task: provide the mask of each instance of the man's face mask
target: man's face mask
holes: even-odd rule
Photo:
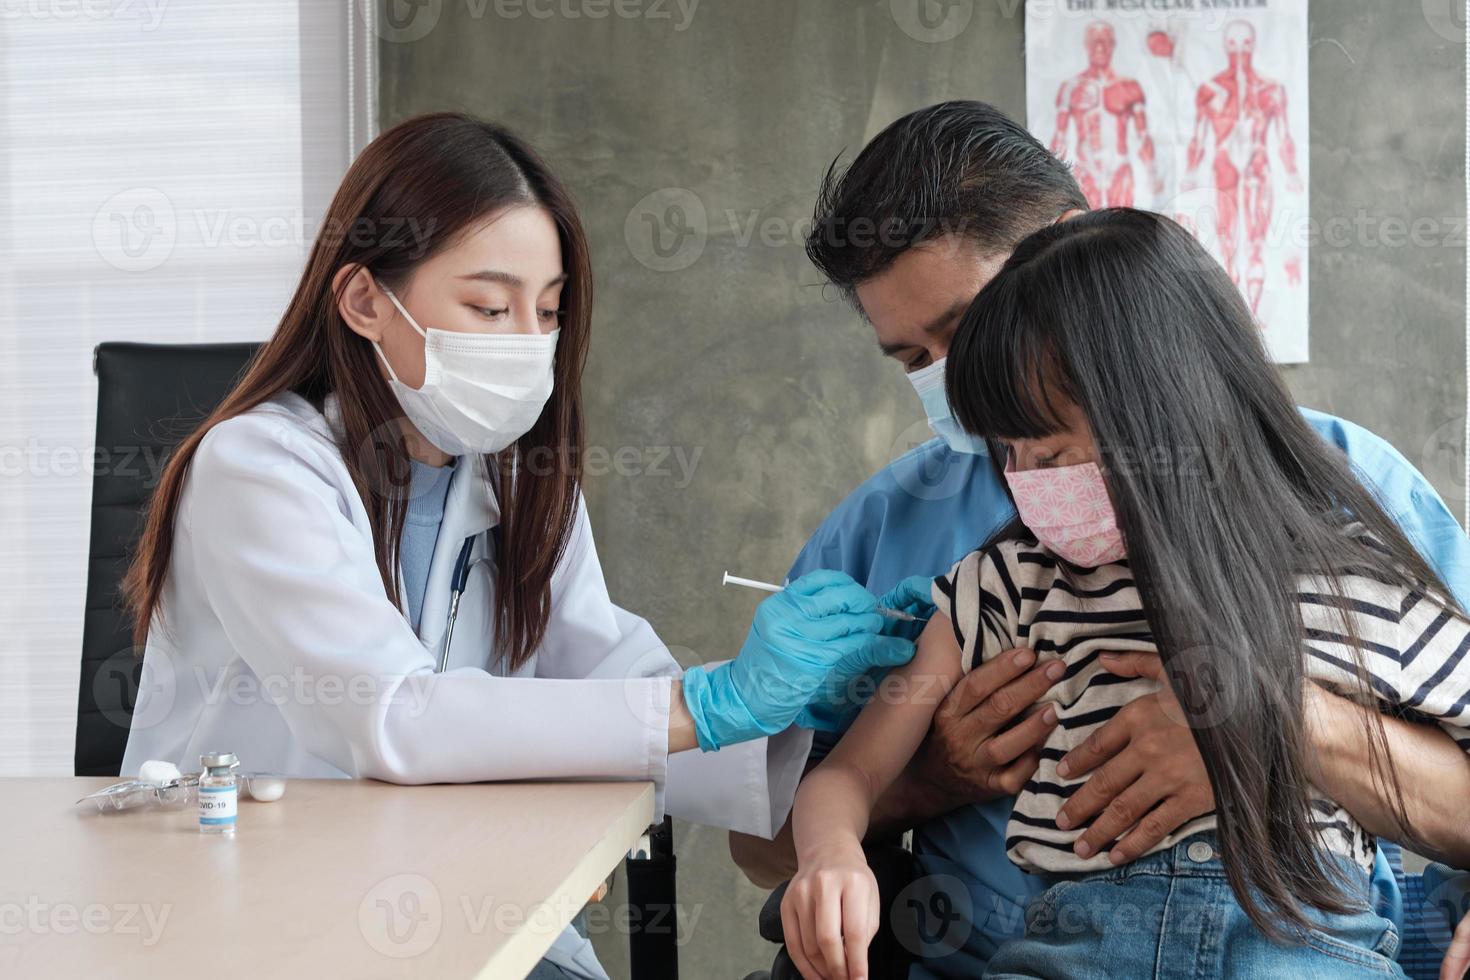
[[[981,455],[988,455],[988,446],[984,439],[964,431],[953,417],[945,392],[945,369],[946,359],[940,359],[932,364],[907,376],[919,397],[932,431],[944,441],[954,452]]]

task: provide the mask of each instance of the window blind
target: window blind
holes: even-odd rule
[[[0,775],[58,775],[71,773],[85,580],[96,388],[91,350],[102,341],[217,342],[265,338],[272,331],[291,293],[325,207],[355,148],[371,134],[371,13],[350,0],[237,0],[85,3],[57,2],[9,5],[0,17],[0,313],[0,623]]]

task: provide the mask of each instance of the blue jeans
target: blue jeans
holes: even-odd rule
[[[1213,835],[1206,832],[1119,868],[1083,876],[1060,876],[1026,908],[1025,936],[1001,946],[983,975],[988,978],[1065,978],[1069,980],[1116,980],[1146,976],[1162,980],[1227,977],[1248,980],[1372,977],[1405,977],[1394,960],[1400,939],[1394,925],[1371,909],[1368,875],[1355,867],[1349,869],[1350,885],[1362,893],[1349,895],[1356,908],[1348,914],[1329,915],[1310,908],[1307,913],[1316,925],[1291,944],[1271,942],[1247,917],[1228,886]]]
[[[571,976],[561,967],[542,960],[532,970],[524,980],[570,980]]]
[[[569,935],[564,933],[554,941],[553,947],[546,958],[538,962],[526,976],[524,980],[582,980],[590,976],[605,977],[605,973],[595,960],[595,956],[590,947],[585,945],[583,949],[567,948],[565,941]],[[572,920],[569,927],[585,941],[587,935],[585,907]]]

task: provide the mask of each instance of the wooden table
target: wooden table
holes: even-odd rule
[[[290,781],[282,800],[262,804],[242,797],[235,837],[201,835],[194,809],[110,812],[73,806],[76,799],[114,780],[100,778],[0,779],[0,975],[8,977],[266,978],[309,977],[523,977],[652,821],[653,791],[649,783],[546,783],[405,787],[369,781],[328,780]]]

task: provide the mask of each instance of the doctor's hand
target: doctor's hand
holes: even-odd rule
[[[900,636],[916,641],[936,609],[931,597],[934,580],[932,576],[918,575],[906,578],[877,600],[878,606],[915,616],[914,620],[885,619],[884,634]]]
[[[832,684],[840,684],[873,668],[904,664],[914,656],[913,641],[881,634],[886,620],[875,612],[877,600],[849,576],[837,571],[814,571],[760,603],[744,645],[735,660],[712,668],[694,667],[684,674],[683,695],[694,721],[700,747],[709,752],[729,744],[776,733],[790,726],[811,700]]]
[[[798,716],[796,723],[802,727],[823,731],[837,732],[846,731],[869,698],[875,694],[890,666],[871,668],[862,675],[852,675],[835,670]],[[878,607],[900,611],[915,617],[912,621],[885,617],[881,634],[916,642],[935,610],[931,597],[932,576],[919,575],[906,578],[877,600]]]

